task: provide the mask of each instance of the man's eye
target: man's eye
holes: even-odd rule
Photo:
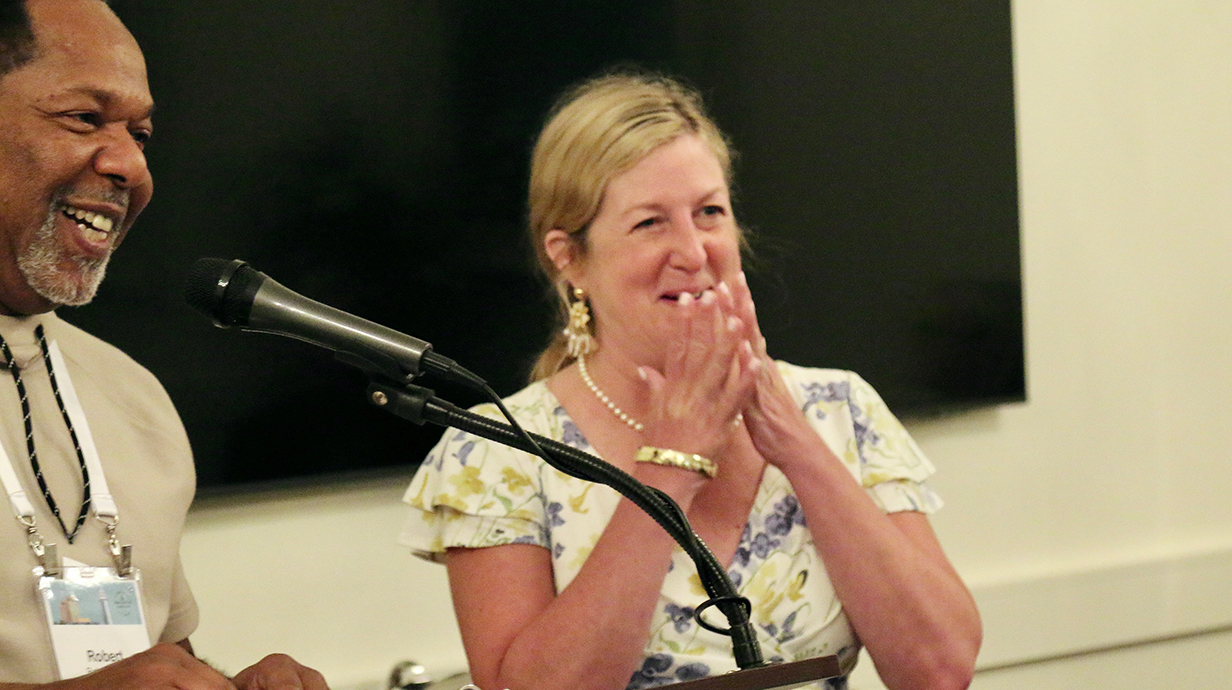
[[[76,112],[67,114],[69,117],[92,127],[98,127],[102,125],[102,118],[98,113],[92,112]]]
[[[130,134],[133,139],[139,146],[144,147],[150,140],[152,136],[151,132],[144,130],[135,130],[130,132]]]

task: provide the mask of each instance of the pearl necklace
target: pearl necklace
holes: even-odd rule
[[[595,383],[589,374],[583,354],[578,354],[577,359],[579,372],[584,382],[600,401],[604,403],[610,411],[621,420],[637,432],[643,431],[643,424],[637,421],[614,404],[610,399]]]

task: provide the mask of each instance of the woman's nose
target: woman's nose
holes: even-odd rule
[[[698,227],[695,220],[689,215],[682,218],[672,219],[671,258],[672,266],[683,270],[694,271],[701,270],[706,264],[708,257],[706,242],[707,234],[702,228]]]

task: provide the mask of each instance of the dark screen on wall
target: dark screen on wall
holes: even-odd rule
[[[114,0],[113,5],[142,43],[158,108],[148,158],[156,180],[155,198],[118,254],[95,304],[59,313],[123,349],[161,378],[182,414],[196,453],[200,485],[205,489],[413,468],[442,431],[391,417],[365,403],[365,376],[311,345],[275,336],[220,330],[185,304],[180,286],[197,257],[242,258],[296,292],[424,340],[485,379],[503,396],[518,390],[551,328],[551,307],[533,273],[522,222],[529,150],[550,103],[565,86],[615,65],[633,65],[681,76],[698,88],[737,150],[735,212],[753,235],[755,257],[746,264],[772,355],[801,364],[856,369],[902,417],[1022,400],[1025,390],[1010,19],[1009,2],[775,2],[618,0],[561,2],[226,0],[203,3]],[[425,381],[459,406],[480,402],[472,393]]]

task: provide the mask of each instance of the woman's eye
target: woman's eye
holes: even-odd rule
[[[653,217],[642,220],[633,226],[634,229],[648,228],[654,226],[658,219]]]
[[[727,215],[727,211],[724,206],[716,205],[708,205],[701,208],[698,213],[698,224],[704,227],[712,227],[717,225]]]

